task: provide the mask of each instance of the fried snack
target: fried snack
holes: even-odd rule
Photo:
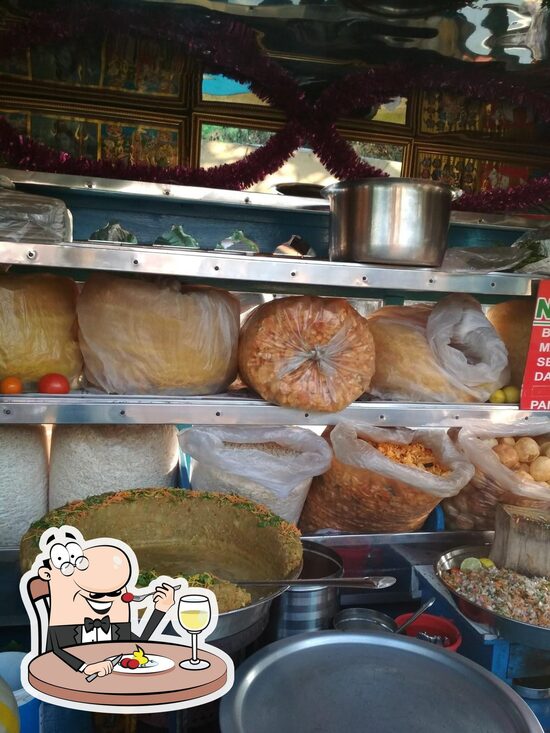
[[[487,312],[487,317],[498,333],[508,350],[511,373],[511,384],[520,387],[523,381],[523,376],[530,342],[531,328],[535,311],[536,299],[524,299],[503,302],[492,306]]]
[[[244,382],[266,400],[276,404],[301,409],[333,412],[343,409],[369,389],[371,379],[374,372],[374,342],[367,322],[345,299],[300,296],[277,299],[264,304],[253,312],[242,328],[239,349],[239,373]]]
[[[417,442],[406,445],[396,443],[386,442],[384,443],[371,443],[385,456],[404,465],[427,471],[438,476],[445,476],[452,472],[439,464],[432,450],[422,444]]]
[[[337,425],[326,429],[323,436],[333,448],[334,456],[329,470],[321,476],[314,477],[299,523],[300,529],[307,534],[328,529],[353,533],[376,532],[410,532],[420,528],[429,514],[443,498],[456,495],[472,477],[474,469],[454,447],[448,435],[439,431],[409,431],[405,429],[383,429],[370,426],[359,426],[343,421]]]
[[[30,527],[21,541],[20,561],[23,572],[30,568],[39,550],[39,539],[44,529],[70,524],[80,530],[85,538],[116,537],[131,546],[138,558],[139,566],[145,570],[153,568],[158,575],[194,575],[207,572],[223,578],[245,577],[258,580],[296,577],[301,568],[303,556],[300,534],[296,528],[262,506],[238,496],[177,489],[138,489],[98,495],[69,504],[51,512]],[[239,608],[243,598],[242,594],[231,594],[231,601]],[[154,577],[146,572],[142,574],[141,582],[148,583]]]
[[[216,393],[225,390],[236,376],[240,307],[238,301],[228,293],[211,288],[185,286],[175,279],[133,279],[98,273],[86,283],[78,302],[79,338],[84,359],[86,377],[91,384],[109,393],[122,394],[162,394],[187,395]]]
[[[78,290],[75,282],[68,278],[48,274],[16,275],[0,275],[0,379],[16,374],[22,380],[26,389],[35,389],[40,378],[49,373],[61,373],[68,379],[72,386],[76,388],[82,367],[82,358],[77,338],[76,305]]]
[[[219,614],[244,607],[249,604],[252,600],[251,594],[242,588],[226,580],[224,580],[208,572],[204,572],[191,575],[184,575],[179,573],[173,574],[174,578],[182,577],[186,579],[189,587],[205,588],[209,589],[215,594],[218,606]],[[138,587],[144,587],[148,586],[150,582],[158,577],[159,573],[154,570],[148,570],[140,573],[137,584]]]

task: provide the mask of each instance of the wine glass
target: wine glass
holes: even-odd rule
[[[211,618],[211,608],[208,596],[197,594],[190,594],[182,597],[179,602],[178,613],[178,618],[183,629],[189,632],[191,636],[192,646],[192,657],[179,663],[182,668],[194,670],[201,669],[207,669],[210,665],[209,661],[198,659],[198,634],[208,626]]]

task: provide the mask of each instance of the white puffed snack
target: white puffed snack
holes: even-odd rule
[[[166,425],[62,425],[55,427],[52,434],[50,479],[49,510],[54,509],[72,501],[104,492],[138,488],[175,487],[179,455],[176,426]]]
[[[48,461],[45,429],[41,426],[7,426],[0,426],[0,547],[17,546],[30,524],[45,514],[47,510],[48,490]]]

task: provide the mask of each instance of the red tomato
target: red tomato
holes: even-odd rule
[[[23,385],[22,380],[14,376],[10,376],[3,379],[0,383],[0,393],[5,394],[18,394],[22,393],[23,389]]]
[[[139,667],[139,663],[137,659],[130,659],[128,660],[128,664],[127,666],[131,669],[135,669]]]
[[[129,659],[125,657],[120,661],[121,666],[125,668],[129,666],[130,659]]]
[[[123,594],[122,593],[121,599],[123,602],[128,603],[132,602],[134,600],[134,596],[132,593],[128,592]]]
[[[40,393],[63,394],[70,392],[70,384],[66,377],[61,374],[52,373],[43,376],[38,383],[38,389]]]

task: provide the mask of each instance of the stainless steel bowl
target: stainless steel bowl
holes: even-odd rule
[[[397,625],[393,618],[383,613],[369,609],[363,608],[349,608],[340,612],[334,617],[333,624],[335,629],[342,631],[354,632],[371,631],[376,632],[376,631],[393,633],[397,630]]]
[[[512,686],[514,690],[524,698],[536,700],[543,699],[550,699],[550,675],[533,677],[523,678],[517,678],[512,680]]]
[[[435,565],[435,569],[438,577],[454,598],[459,609],[465,616],[476,622],[484,624],[510,642],[514,642],[541,649],[550,650],[550,628],[542,627],[519,621],[498,614],[470,601],[448,584],[444,576],[445,571],[458,567],[466,557],[489,557],[491,545],[482,545],[480,546],[469,546],[457,548],[441,556]]]
[[[436,267],[441,265],[446,250],[452,195],[450,187],[445,184],[422,180],[399,178],[375,178],[340,182],[323,189],[323,195],[329,200],[331,213],[329,248],[330,260],[343,260],[379,264]]]

